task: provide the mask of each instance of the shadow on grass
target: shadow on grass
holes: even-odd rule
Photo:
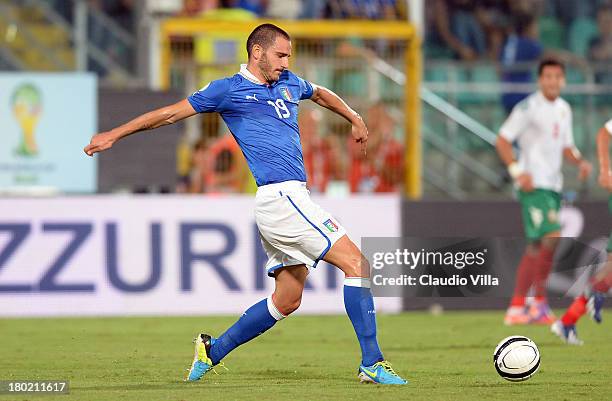
[[[461,384],[461,387],[480,388],[507,388],[514,385],[516,388],[516,383],[508,381],[509,382],[491,383],[465,383]],[[521,382],[520,387],[536,387],[549,386],[550,383],[536,382]]]
[[[430,346],[423,344],[416,344],[411,346],[386,346],[385,349],[387,351],[416,352],[426,352],[438,350],[440,351],[457,350],[476,350],[487,349],[487,346],[482,344],[450,344],[446,345]]]
[[[282,375],[278,376],[269,372],[251,373],[250,376],[257,380],[243,380],[238,383],[232,382],[218,382],[213,380],[193,382],[186,382],[182,380],[170,381],[163,383],[121,384],[116,384],[89,386],[71,386],[70,393],[78,393],[90,391],[145,391],[149,390],[154,391],[162,390],[185,391],[200,390],[204,388],[211,389],[252,389],[255,385],[260,386],[279,386],[312,385],[318,385],[322,382],[329,386],[330,382],[339,383],[348,383],[346,378],[335,378],[321,375],[304,377],[293,372],[279,371]]]
[[[231,388],[252,388],[253,384],[251,383],[237,384],[229,384],[225,383],[221,384],[216,382],[206,382],[208,383],[198,382],[170,381],[165,383],[149,384],[126,384],[87,386],[77,387],[73,385],[70,389],[71,393],[78,393],[90,391],[140,391],[153,390],[151,391],[166,390],[178,391],[182,390],[189,391],[202,389],[204,385],[210,388],[218,388],[222,386],[224,389]]]

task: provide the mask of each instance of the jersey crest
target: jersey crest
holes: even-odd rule
[[[291,95],[291,92],[289,91],[287,87],[281,87],[279,90],[283,98],[288,101],[294,101]]]

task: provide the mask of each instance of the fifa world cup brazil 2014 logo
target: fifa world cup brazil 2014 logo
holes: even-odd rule
[[[21,128],[22,134],[21,142],[16,150],[16,153],[23,156],[35,156],[38,152],[38,147],[36,143],[35,132],[42,110],[42,97],[38,88],[31,84],[22,84],[14,91],[11,99],[11,103],[14,115]]]

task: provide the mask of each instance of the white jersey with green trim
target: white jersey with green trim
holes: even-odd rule
[[[564,100],[559,97],[552,101],[549,100],[539,91],[532,94],[515,106],[512,112],[500,129],[500,135],[511,143],[517,141],[519,149],[519,156],[518,163],[522,170],[530,174],[535,188],[546,189],[560,192],[563,185],[563,179],[561,171],[563,156],[563,149],[574,146],[572,126],[572,113],[570,105]]]

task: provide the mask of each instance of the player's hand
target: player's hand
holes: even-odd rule
[[[578,166],[578,175],[579,179],[583,181],[587,179],[590,175],[592,171],[592,164],[589,162],[585,160],[581,160]]]
[[[92,138],[89,145],[84,148],[84,152],[89,156],[93,156],[93,154],[106,150],[112,147],[117,138],[110,132],[103,132],[95,135]]]
[[[355,141],[356,142],[361,144],[361,148],[364,154],[366,154],[368,135],[368,130],[366,126],[361,117],[357,117],[359,118],[352,124],[352,136]]]
[[[522,191],[529,192],[533,191],[534,189],[532,178],[530,174],[528,173],[522,173],[516,178],[516,182],[519,187]]]
[[[612,192],[612,170],[608,170],[607,172],[600,172],[598,182],[601,187],[608,190],[608,191]]]

